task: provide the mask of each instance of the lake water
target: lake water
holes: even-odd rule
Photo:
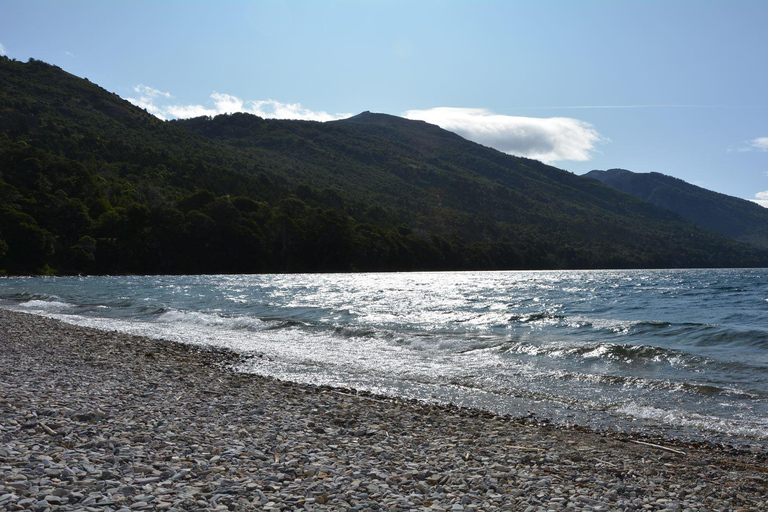
[[[0,307],[45,315],[76,324],[196,344],[231,348],[247,357],[240,370],[306,383],[330,385],[478,408],[519,416],[531,414],[560,423],[585,425],[600,429],[640,430],[672,436],[768,446],[768,269],[728,269],[724,270],[668,270],[420,273],[26,278],[0,278]]]

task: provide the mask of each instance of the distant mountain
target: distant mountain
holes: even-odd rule
[[[711,191],[691,184],[677,178],[654,172],[648,173],[636,173],[621,169],[611,169],[606,171],[593,170],[585,175],[623,192],[677,213],[684,218],[698,225],[723,235],[764,249],[768,248],[768,209],[750,201]]]
[[[389,270],[768,266],[768,253],[705,230],[663,209],[587,179],[538,162],[501,153],[424,122],[368,112],[343,120],[326,123],[263,119],[246,113],[164,122],[94,84],[39,61],[19,62],[0,56],[0,268],[10,273],[186,273]]]

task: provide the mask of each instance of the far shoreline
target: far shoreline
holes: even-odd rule
[[[78,278],[101,277],[155,277],[168,276],[179,277],[190,276],[194,277],[207,276],[263,276],[286,275],[342,275],[402,273],[408,274],[413,273],[431,274],[444,273],[472,273],[487,272],[491,273],[520,272],[540,273],[547,272],[585,272],[640,271],[685,271],[728,270],[763,270],[768,268],[764,266],[747,267],[733,266],[729,267],[616,267],[594,268],[548,268],[486,269],[412,269],[390,270],[360,270],[338,271],[292,271],[248,273],[144,273],[86,274],[65,273],[11,274],[0,274],[0,279],[25,278]]]

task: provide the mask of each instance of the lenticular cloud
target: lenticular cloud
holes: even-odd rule
[[[577,119],[567,118],[536,118],[500,115],[484,109],[458,108],[440,107],[426,110],[410,110],[405,113],[405,118],[423,120],[460,135],[468,139],[506,153],[537,159],[547,163],[559,161],[588,161],[597,143],[604,140],[593,126]]]

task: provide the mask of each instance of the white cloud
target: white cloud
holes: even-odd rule
[[[768,191],[762,191],[764,192],[759,192],[755,194],[755,199],[752,200],[752,201],[765,207],[768,208]]]
[[[0,43],[0,55],[4,56],[7,55],[6,49],[2,43]]]
[[[768,137],[759,137],[749,141],[749,145],[752,149],[762,151],[768,151]]]
[[[162,108],[162,115],[157,115],[163,119],[168,119],[173,118],[178,119],[182,119],[205,116],[214,116],[221,113],[213,109],[208,109],[201,105],[170,105]]]
[[[324,111],[314,111],[305,108],[299,103],[283,103],[270,99],[250,102],[251,106],[250,112],[265,118],[295,119],[321,121],[328,121],[346,118],[351,116],[351,113],[330,114]]]
[[[126,98],[132,103],[146,110],[161,119],[188,118],[203,116],[213,116],[238,112],[250,113],[265,118],[328,121],[350,117],[349,113],[330,114],[324,111],[315,111],[305,108],[299,103],[283,103],[272,99],[245,101],[233,95],[214,91],[210,96],[212,102],[207,106],[196,104],[192,105],[174,104],[167,101],[173,97],[170,93],[164,92],[140,84],[133,89],[139,94],[139,98]]]
[[[606,140],[588,123],[573,118],[538,118],[498,115],[483,109],[448,108],[444,107],[425,110],[411,110],[405,113],[405,118],[425,120],[469,139],[507,153],[538,159],[548,163],[559,161],[588,161],[597,143]],[[254,114],[263,118],[326,121],[348,118],[350,113],[331,114],[324,111],[315,111],[304,107],[299,103],[283,103],[274,99],[245,101],[231,94],[213,92],[207,105],[172,103],[172,94],[141,84],[133,88],[139,97],[126,99],[162,119],[188,118],[242,112]]]
[[[224,94],[213,92],[210,97],[214,100],[215,110],[220,113],[226,113],[243,112],[247,110],[244,107],[243,101],[236,97],[228,94]]]
[[[140,84],[134,87],[134,91],[139,93],[143,96],[153,97],[151,98],[160,97],[170,98],[173,96],[168,92],[163,92],[157,89],[143,85],[144,84]]]
[[[164,120],[168,119],[162,109],[156,106],[151,98],[143,97],[138,98],[127,98],[127,102],[128,101],[141,108],[144,108],[148,112]]]
[[[552,118],[538,118],[500,115],[484,109],[439,107],[425,110],[410,110],[405,113],[406,118],[423,120],[458,134],[472,141],[489,146],[506,153],[537,159],[547,163],[559,161],[588,161],[597,144],[605,140],[592,125],[577,119],[556,117]]]
[[[736,148],[735,151],[741,152],[760,151],[764,152],[768,150],[768,137],[759,137],[747,141],[740,147]],[[734,149],[729,149],[729,151],[733,151]]]
[[[172,98],[171,94],[167,92],[163,92],[157,89],[140,84],[134,87],[134,91],[139,94],[139,98],[125,98],[131,103],[145,109],[150,113],[162,119],[168,119],[162,108],[154,104],[158,98],[164,98],[168,99]]]

